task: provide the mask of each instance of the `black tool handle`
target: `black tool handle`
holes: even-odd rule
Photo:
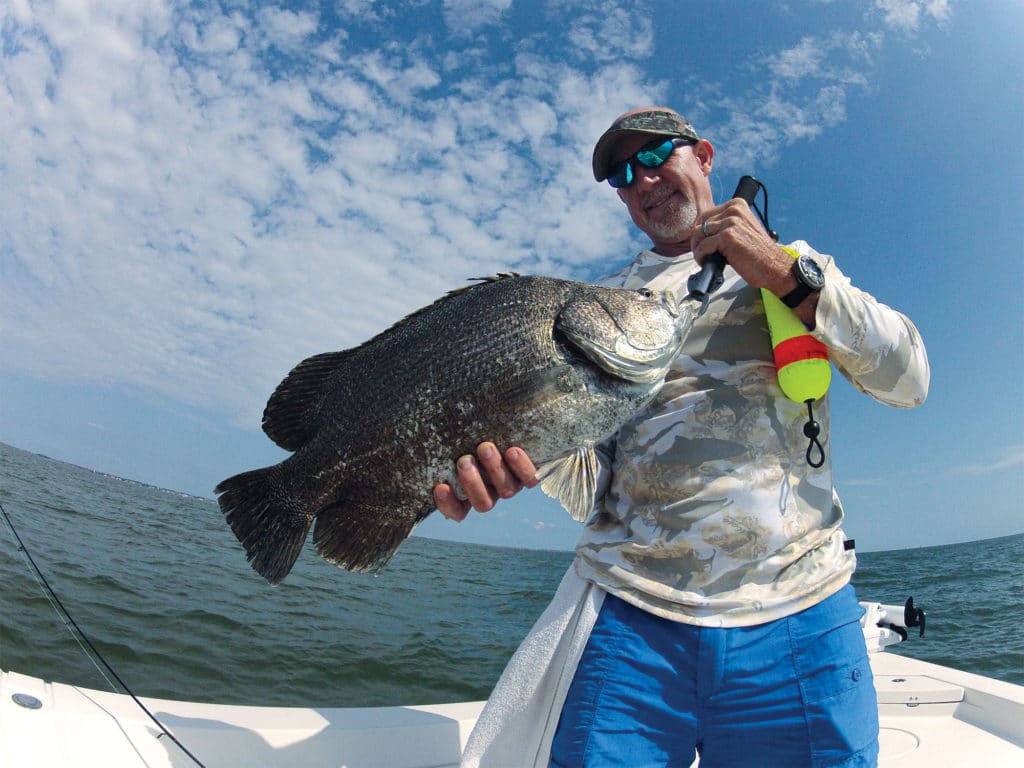
[[[724,258],[720,253],[716,252],[705,258],[701,271],[691,285],[690,296],[705,297],[711,290],[711,286],[715,284],[722,273],[726,263]],[[745,175],[739,181],[732,198],[740,198],[750,205],[754,203],[760,184],[753,176]]]

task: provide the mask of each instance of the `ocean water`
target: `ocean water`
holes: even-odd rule
[[[215,502],[112,477],[0,444],[0,500],[27,548],[66,608],[122,679],[140,696],[268,705],[353,706],[435,703],[485,698],[512,652],[543,610],[572,558],[571,553],[531,551],[450,543],[414,537],[405,543],[387,568],[376,576],[347,573],[322,561],[308,548],[284,583],[272,589],[249,568],[242,551],[222,519]],[[899,646],[897,652],[1021,684],[1024,678],[1024,534],[958,545],[861,554],[855,582],[862,598],[901,605],[910,594],[927,612],[927,634]],[[0,668],[92,688],[110,688],[43,594],[5,524],[0,526]]]

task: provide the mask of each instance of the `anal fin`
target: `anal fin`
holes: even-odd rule
[[[319,555],[331,563],[353,572],[376,572],[386,565],[402,542],[410,535],[415,526],[433,510],[432,506],[410,514],[394,507],[347,500],[340,500],[321,509],[317,514],[313,534],[313,540]]]

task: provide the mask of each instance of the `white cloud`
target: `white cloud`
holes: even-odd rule
[[[886,26],[894,30],[905,33],[913,33],[918,31],[922,22],[922,16],[940,24],[948,22],[952,15],[952,9],[949,0],[875,0],[874,8],[882,14],[883,21]]]
[[[631,249],[633,237],[616,197],[592,182],[589,171],[591,145],[615,114],[639,104],[664,102],[673,90],[640,66],[645,57],[657,56],[655,28],[643,4],[558,0],[547,12],[574,22],[560,33],[542,19],[535,33],[510,43],[506,30],[486,31],[516,10],[508,0],[451,0],[438,15],[474,39],[435,40],[442,27],[399,32],[396,10],[355,0],[334,8],[347,22],[333,29],[313,10],[178,5],[152,0],[107,0],[102,3],[22,3],[0,6],[4,66],[0,70],[0,318],[0,359],[5,369],[40,377],[96,383],[207,407],[253,427],[269,392],[292,365],[307,354],[354,345],[470,277],[511,269],[548,274],[594,275],[602,257]],[[724,99],[720,83],[693,83],[694,104],[729,155],[722,162],[744,167],[844,120],[849,88],[864,87],[878,38],[866,32],[802,37],[779,54],[752,61],[774,73],[770,83]],[[922,13],[938,20],[942,4],[922,5]],[[508,44],[506,58],[494,59],[491,44]],[[378,22],[395,34],[365,33]]]
[[[715,161],[720,168],[749,169],[772,164],[786,147],[796,142],[813,139],[846,120],[846,104],[852,90],[869,90],[875,54],[883,42],[882,35],[871,31],[835,32],[805,36],[789,48],[761,56],[756,64],[769,72],[771,77],[755,80],[746,92],[725,96],[718,84],[694,84],[703,104],[714,104],[713,114],[724,115],[717,121],[712,120],[704,130],[726,149]]]
[[[512,4],[512,0],[444,0],[443,7],[445,20],[451,30],[456,33],[469,35],[483,27],[497,23],[504,13],[508,12]]]
[[[570,53],[604,63],[609,63],[625,59],[642,59],[652,55],[654,48],[653,22],[643,12],[643,6],[616,7],[609,4],[596,7],[592,11],[576,15],[567,37],[573,45],[568,49]]]
[[[783,51],[768,60],[768,65],[771,72],[778,77],[785,79],[801,78],[819,73],[826,55],[826,51],[814,37],[808,36],[803,38],[798,45]]]
[[[302,45],[305,40],[317,30],[318,24],[316,17],[310,13],[285,10],[278,7],[269,7],[258,10],[259,27],[269,43],[286,50],[294,49]]]
[[[8,17],[2,86],[6,118],[0,132],[2,167],[4,366],[33,375],[94,382],[149,392],[232,414],[236,422],[251,425],[276,381],[303,355],[356,344],[469,277],[511,268],[566,274],[627,235],[621,214],[608,226],[571,221],[573,212],[611,211],[617,202],[573,181],[586,171],[580,160],[597,122],[614,110],[608,97],[594,99],[591,76],[550,61],[541,77],[531,62],[484,80],[473,70],[442,73],[440,61],[398,44],[363,50],[340,38],[320,41],[316,17],[269,7],[252,16],[200,8],[177,12],[156,3],[110,3],[42,9],[34,16]],[[640,71],[611,68],[608,76],[621,84],[619,99],[639,90]],[[272,48],[272,61],[289,75],[279,80],[265,55]]]

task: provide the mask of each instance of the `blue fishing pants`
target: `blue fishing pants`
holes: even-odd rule
[[[817,605],[792,616],[756,626],[724,629],[699,627],[661,619],[608,594],[570,688],[553,743],[551,765],[563,768],[626,766],[688,768],[699,751],[701,768],[782,768],[821,767],[868,768],[877,765],[879,728],[876,696],[860,620],[863,612],[850,585]]]

